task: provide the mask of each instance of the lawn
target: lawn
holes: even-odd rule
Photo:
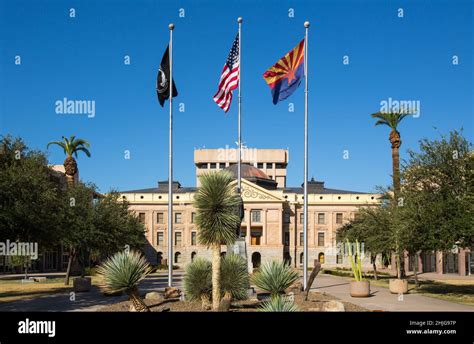
[[[20,300],[31,299],[42,296],[57,293],[59,292],[72,291],[72,279],[69,286],[64,286],[64,278],[49,278],[44,281],[29,283],[22,283],[21,280],[0,280],[0,304],[4,302],[10,302]],[[100,285],[101,279],[96,276],[92,276],[92,285]]]
[[[417,289],[413,278],[409,278],[409,293],[417,293],[426,296],[440,299],[467,305],[474,306],[474,280],[419,280],[419,286]],[[389,279],[393,278],[387,274],[379,275],[378,280],[374,280],[372,275],[368,275],[366,279],[370,280],[371,285],[389,288]],[[353,273],[343,270],[325,270],[324,273],[345,277],[351,277]]]

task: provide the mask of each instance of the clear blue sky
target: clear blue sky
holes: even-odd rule
[[[310,152],[309,175],[324,181],[328,187],[371,192],[376,185],[390,184],[391,160],[388,128],[375,126],[369,115],[378,110],[383,99],[417,100],[421,101],[421,117],[405,119],[400,128],[403,142],[402,159],[407,148],[416,149],[418,140],[424,137],[432,138],[460,127],[471,141],[473,137],[473,1],[128,1],[0,1],[0,133],[23,137],[30,147],[45,150],[47,142],[74,134],[91,142],[91,159],[81,155],[78,160],[82,180],[95,182],[102,191],[153,187],[157,180],[167,180],[168,152],[168,109],[159,107],[155,91],[156,71],[169,38],[168,23],[174,22],[174,74],[179,93],[176,103],[185,103],[185,113],[175,112],[175,179],[187,186],[195,186],[194,147],[218,148],[236,144],[237,109],[235,99],[227,116],[212,101],[223,65],[237,31],[236,17],[244,17],[242,44],[243,138],[248,147],[269,148],[290,148],[288,186],[298,186],[303,180],[303,88],[298,89],[287,101],[273,106],[270,91],[262,77],[263,72],[304,38],[304,20],[311,21],[309,48],[310,126]],[[95,100],[97,116],[55,114],[55,101],[65,98],[76,100]],[[49,159],[52,164],[61,164],[65,158],[58,147],[50,150]],[[288,112],[288,102],[295,103],[295,113]],[[131,150],[131,160],[124,160],[124,150]],[[404,8],[404,19],[397,16],[397,8]],[[124,55],[131,56],[131,65],[124,65]],[[452,55],[459,56],[459,65],[452,65]],[[76,18],[68,17],[71,6],[76,10]],[[350,65],[343,65],[343,55],[349,55]],[[21,65],[14,65],[16,55],[21,55]],[[343,150],[349,150],[349,160],[343,160]],[[185,9],[185,18],[179,18],[179,8]],[[294,8],[294,19],[287,16],[290,8]]]

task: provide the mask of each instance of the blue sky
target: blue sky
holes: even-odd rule
[[[433,138],[463,126],[466,137],[473,141],[473,14],[471,1],[125,1],[0,1],[0,133],[23,137],[30,147],[45,150],[47,142],[74,134],[91,142],[91,159],[81,155],[78,160],[82,180],[95,182],[102,191],[153,187],[157,180],[167,180],[168,154],[168,109],[159,107],[155,91],[156,71],[169,38],[168,24],[174,21],[174,74],[179,93],[175,103],[185,103],[185,112],[174,111],[174,157],[175,179],[187,186],[195,186],[193,151],[196,147],[216,148],[235,145],[237,130],[237,106],[235,99],[227,116],[212,101],[223,65],[237,31],[236,17],[244,17],[242,43],[243,141],[251,148],[289,148],[288,186],[300,185],[303,180],[303,87],[285,101],[273,106],[270,91],[262,77],[264,71],[295,46],[304,36],[303,21],[311,21],[309,48],[310,153],[309,176],[324,181],[328,187],[372,192],[376,185],[390,184],[391,160],[388,128],[375,126],[370,114],[379,110],[381,101],[390,98],[400,100],[420,100],[420,118],[406,118],[400,127],[403,158],[407,149],[416,149],[418,140],[425,137]],[[55,114],[55,102],[64,98],[75,100],[95,100],[96,116]],[[49,153],[50,163],[59,164],[65,160],[62,151],[54,147]],[[69,18],[69,8],[75,8],[76,18]],[[131,65],[124,65],[124,55],[130,55]],[[452,55],[458,56],[459,65],[452,65]],[[124,159],[124,150],[130,150],[131,160]],[[349,65],[343,65],[343,55],[349,56]],[[398,18],[398,8],[403,8],[404,18]],[[15,65],[15,56],[21,56],[21,65]],[[289,102],[295,105],[294,113],[288,111]],[[349,159],[343,159],[344,150],[349,150]],[[184,18],[179,17],[179,8],[184,9]],[[289,17],[289,9],[294,9],[294,17]]]

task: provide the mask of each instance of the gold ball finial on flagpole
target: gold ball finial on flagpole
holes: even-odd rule
[[[310,26],[310,22],[309,21],[305,21],[304,24],[305,28],[309,28]]]
[[[174,24],[172,23],[169,24],[169,29],[172,30],[174,29]]]
[[[242,23],[243,20],[242,17],[238,17],[237,21],[239,22],[237,23]]]

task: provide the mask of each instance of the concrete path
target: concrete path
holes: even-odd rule
[[[128,299],[127,295],[117,296],[104,296],[102,292],[97,287],[93,286],[93,289],[89,292],[75,294],[75,301],[70,301],[70,291],[47,295],[28,300],[23,300],[4,303],[0,303],[0,311],[10,311],[17,312],[28,311],[32,312],[47,311],[57,311],[61,312],[72,311],[96,311],[110,304],[120,302]],[[153,273],[145,279],[141,284],[139,289],[142,294],[152,291],[163,290],[167,285],[167,273]],[[183,272],[175,272],[173,277],[174,285],[182,289],[182,280]]]
[[[350,279],[343,277],[322,274],[317,276],[311,290],[317,292],[324,292],[338,298],[343,301],[346,301],[373,311],[438,311],[442,312],[457,311],[474,311],[474,307],[442,300],[417,294],[407,294],[403,295],[403,299],[400,301],[398,295],[391,294],[388,288],[373,286],[371,284],[371,296],[367,298],[357,298],[351,297],[349,293],[350,289]]]

